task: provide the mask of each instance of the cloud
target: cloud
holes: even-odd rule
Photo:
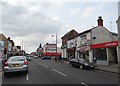
[[[96,12],[96,8],[92,7],[87,7],[83,9],[81,8],[72,9],[71,13],[69,13],[73,16],[75,16],[79,18],[87,18],[91,16],[92,15],[94,15],[92,14]]]
[[[15,41],[15,45],[21,45],[21,42],[22,40],[27,41],[26,46],[27,47],[29,52],[36,49],[40,43],[44,44],[48,42],[52,43],[56,43],[54,41],[54,39],[49,36],[51,35],[60,32],[63,25],[63,22],[56,17],[52,16],[53,17],[46,15],[45,10],[47,11],[51,6],[53,4],[49,3],[43,3],[45,4],[41,6],[42,3],[37,4],[33,3],[33,4],[22,3],[20,4],[16,3],[12,4],[6,2],[2,4],[3,6],[2,10],[3,9],[4,9],[2,13],[3,16],[1,17],[3,18],[2,22],[2,26],[3,32],[6,36],[10,36]],[[58,45],[59,44],[62,42],[58,41]],[[51,40],[52,38],[53,40]],[[32,50],[31,48],[32,46]],[[27,46],[28,45],[30,46]]]
[[[44,12],[41,11],[29,10],[26,8],[20,5],[11,6],[10,4],[5,4],[7,5],[3,6],[3,10],[4,8],[7,9],[3,11],[3,25],[4,33],[8,33],[10,36],[10,34],[16,36],[25,36],[35,33],[41,33],[39,34],[44,33],[44,34],[55,33],[57,28],[58,33],[62,25],[62,22],[57,19],[51,17],[47,17],[44,13]],[[12,32],[14,31],[15,33]]]
[[[103,14],[102,15],[104,19],[103,20],[109,21],[109,19],[114,19],[115,13],[112,9],[114,9],[115,7],[112,2],[110,5],[105,3],[90,3],[72,2],[36,2],[34,1],[30,2],[20,1],[13,2],[10,0],[6,2],[3,2],[2,4],[2,8],[3,12],[1,13],[0,11],[0,17],[2,16],[3,21],[2,19],[3,34],[5,34],[5,36],[10,36],[14,40],[16,45],[21,45],[22,40],[25,41],[27,41],[27,43],[25,43],[27,51],[31,52],[36,50],[40,43],[43,45],[48,42],[49,43],[55,43],[55,38],[51,37],[51,35],[57,33],[58,35],[58,45],[61,46],[61,37],[66,33],[72,29],[74,28],[78,33],[85,30],[86,29],[91,29],[88,27],[95,26],[96,21],[99,14]],[[106,20],[106,16],[110,16],[108,20],[107,18]],[[108,10],[110,6],[112,8],[109,10]],[[107,14],[106,12],[107,10]]]

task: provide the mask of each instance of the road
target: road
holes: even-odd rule
[[[118,75],[116,74],[105,72],[97,70],[84,70],[77,68],[72,67],[68,64],[66,63],[56,62],[52,60],[46,60],[36,59],[32,58],[32,61],[29,62],[29,73],[27,75],[20,73],[22,74],[14,74],[7,76],[9,77],[4,77],[3,73],[2,76],[2,83],[5,84],[83,84],[87,86],[89,84],[118,84]]]

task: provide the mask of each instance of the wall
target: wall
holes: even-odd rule
[[[113,58],[115,58],[114,55],[115,53],[112,48],[107,48],[108,50],[107,51],[108,55],[107,53],[107,59],[108,61],[112,61],[112,63],[115,59]]]
[[[110,35],[111,33],[105,28],[101,26],[100,26],[96,27],[96,28],[92,30],[92,44],[96,44],[101,43],[108,42],[112,41],[112,39]],[[96,37],[96,39],[93,39],[93,37]]]

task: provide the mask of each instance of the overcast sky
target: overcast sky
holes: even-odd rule
[[[76,0],[64,0],[54,1],[50,0],[48,3],[48,0],[44,1],[36,1],[36,2],[31,0],[24,2],[24,0],[2,0],[0,4],[0,18],[2,18],[2,20],[0,20],[0,26],[2,26],[0,32],[1,32],[7,37],[11,37],[11,38],[15,43],[15,45],[21,45],[23,39],[24,47],[25,45],[25,50],[30,53],[31,52],[36,50],[40,43],[42,44],[42,46],[46,43],[55,43],[55,36],[53,37],[51,36],[57,34],[58,36],[58,45],[60,48],[61,44],[61,38],[64,34],[73,29],[74,29],[79,33],[85,30],[92,28],[92,26],[97,26],[97,22],[98,16],[102,16],[102,17],[104,21],[104,26],[109,30],[115,32],[117,32],[117,28],[116,21],[118,17],[118,1],[120,0],[103,0],[102,2],[98,2],[94,0],[92,0],[92,2]],[[111,24],[110,26],[110,22],[112,22]]]

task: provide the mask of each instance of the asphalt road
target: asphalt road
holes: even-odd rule
[[[52,60],[46,60],[36,59],[32,58],[32,61],[29,62],[29,73],[26,75],[22,73],[12,74],[6,77],[5,78],[3,74],[1,74],[2,76],[2,84],[83,84],[87,86],[89,84],[118,84],[118,75],[116,74],[105,72],[97,70],[84,70],[77,68],[72,67],[68,64],[66,63],[56,62]]]

